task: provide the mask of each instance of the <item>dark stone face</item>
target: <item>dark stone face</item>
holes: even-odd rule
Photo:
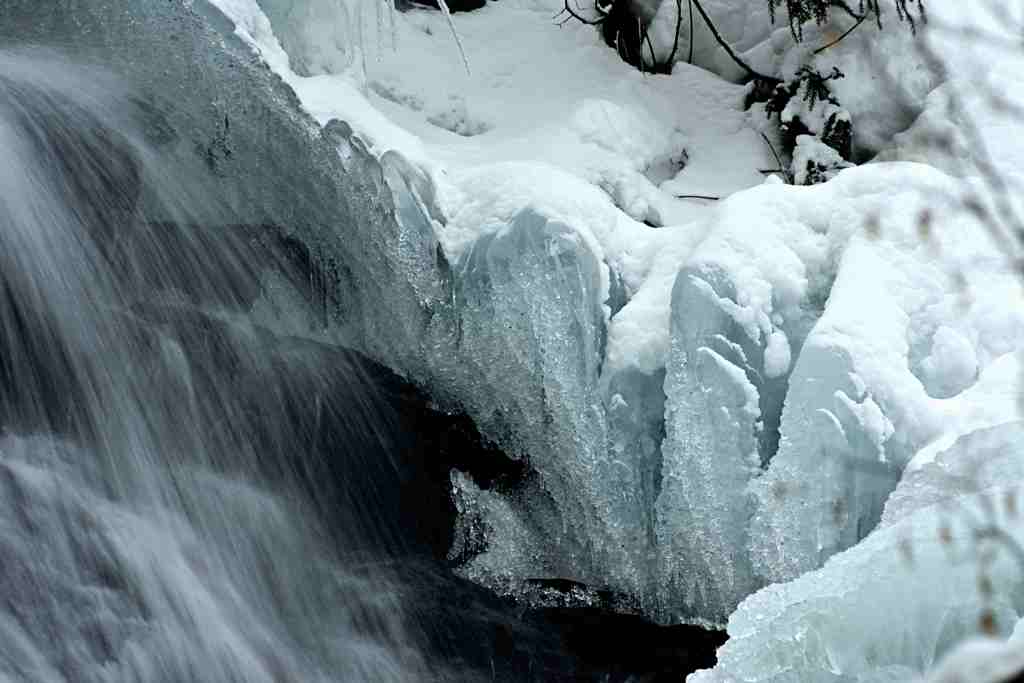
[[[467,12],[479,9],[486,5],[487,0],[449,0],[447,4],[451,12]],[[416,7],[424,7],[439,8],[438,0],[397,0],[395,6],[400,11],[407,11]]]

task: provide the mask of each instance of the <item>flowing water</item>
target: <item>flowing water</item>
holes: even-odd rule
[[[414,680],[428,677],[427,666],[407,630],[398,588],[388,579],[387,557],[401,546],[395,530],[376,520],[372,470],[390,467],[387,413],[359,365],[343,353],[329,356],[305,343],[279,339],[245,317],[261,290],[261,272],[289,270],[284,250],[260,244],[260,231],[237,225],[173,158],[154,152],[138,124],[147,113],[108,75],[41,52],[0,52],[0,293],[0,490],[0,639],[0,675],[15,680],[265,681],[322,680]],[[316,445],[330,422],[330,461]],[[338,474],[339,463],[362,478],[350,486]]]

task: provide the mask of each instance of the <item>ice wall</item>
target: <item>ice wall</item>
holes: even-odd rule
[[[352,64],[359,54],[359,17],[351,14],[361,12],[365,4],[354,4],[341,0],[263,0],[259,4],[273,29],[274,34],[288,57],[290,69],[300,76],[309,76],[342,72]],[[385,11],[381,0],[378,11]]]
[[[521,250],[515,257],[524,283],[518,291],[493,289],[473,305],[487,311],[465,328],[489,341],[478,347],[462,344],[466,359],[488,359],[469,374],[482,382],[463,396],[504,397],[489,369],[500,368],[504,377],[533,377],[510,392],[517,402],[483,414],[509,416],[510,434],[491,429],[503,443],[523,445],[539,477],[530,488],[512,493],[477,490],[463,479],[457,486],[476,507],[468,522],[485,552],[470,563],[469,575],[502,588],[542,575],[581,580],[632,596],[639,607],[657,618],[724,621],[743,597],[766,583],[793,579],[869,536],[909,460],[925,446],[967,429],[998,423],[1014,403],[990,377],[1017,378],[999,369],[1001,353],[1015,346],[1020,315],[961,298],[965,279],[975,291],[1008,291],[1014,278],[979,234],[982,228],[951,214],[943,219],[940,244],[923,244],[917,231],[920,212],[939,194],[951,191],[951,179],[921,166],[893,165],[851,170],[823,187],[806,190],[768,186],[732,197],[717,209],[690,250],[679,253],[680,268],[671,290],[664,371],[646,352],[617,351],[596,385],[594,368],[566,375],[600,353],[602,319],[593,312],[590,340],[572,322],[601,290],[585,291],[552,278],[559,268],[549,255],[540,265]],[[521,216],[472,242],[462,263],[477,263],[475,251],[522,233]],[[573,339],[562,348],[545,342],[535,358],[536,338],[501,352],[501,334],[523,339],[524,330],[554,329],[556,339]],[[521,312],[527,300],[548,302],[510,318],[501,308],[514,301]],[[628,303],[616,312],[636,324],[637,307]],[[871,216],[886,215],[883,234],[872,233]],[[560,314],[560,298],[545,291],[572,293],[571,304]],[[558,320],[564,327],[540,328],[535,320]],[[556,407],[542,401],[557,389],[561,399]],[[565,449],[546,450],[540,433]],[[661,315],[651,306],[649,324],[658,325]],[[454,270],[457,278],[472,274],[464,264]],[[584,239],[575,244],[591,260]],[[638,345],[655,343],[639,334]]]
[[[659,546],[662,550],[663,593],[668,601],[681,595],[695,615],[711,619],[724,619],[738,602],[755,587],[746,552],[749,503],[743,492],[761,467],[758,442],[763,426],[759,386],[762,378],[756,369],[762,366],[759,333],[752,338],[730,314],[738,308],[735,284],[719,267],[687,267],[678,275],[673,293],[672,342],[665,385],[667,437],[663,444],[662,491],[657,502]]]

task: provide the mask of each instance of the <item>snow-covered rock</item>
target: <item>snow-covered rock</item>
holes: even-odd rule
[[[802,135],[797,137],[792,163],[794,183],[798,185],[810,185],[824,182],[833,178],[844,168],[850,168],[852,164],[844,160],[836,150],[810,135]]]

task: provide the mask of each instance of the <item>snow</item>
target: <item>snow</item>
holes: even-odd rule
[[[1005,640],[993,638],[974,637],[965,641],[946,657],[928,678],[928,683],[998,683],[1011,680],[1024,669],[1024,659],[1018,643],[1012,643],[1013,639]]]
[[[824,567],[795,580],[770,586],[748,597],[729,619],[729,641],[719,650],[717,667],[689,676],[690,683],[753,681],[915,680],[935,665],[957,642],[976,633],[984,604],[978,593],[979,552],[972,549],[972,515],[979,514],[979,502],[964,502],[956,512],[937,504],[924,507],[899,524],[880,529],[852,549],[831,558]],[[987,571],[995,589],[989,604],[997,632],[1005,637],[1019,620],[1022,609],[1018,590],[1019,566],[1008,553],[999,552]],[[996,513],[1001,524],[1011,520],[1002,507]],[[1019,524],[1011,528],[1019,542]]]
[[[808,185],[826,181],[834,177],[839,171],[853,165],[843,159],[837,151],[810,135],[802,135],[797,137],[796,146],[793,152],[794,183],[798,185]]]
[[[482,489],[461,473],[452,479],[464,510],[459,532],[485,549],[462,566],[466,576],[511,594],[528,577],[568,578],[627,594],[652,618],[730,624],[719,667],[693,680],[882,680],[921,674],[974,625],[980,603],[969,570],[947,564],[934,531],[950,501],[967,506],[978,491],[1020,480],[1014,458],[993,466],[999,477],[972,484],[958,463],[989,435],[1015,445],[1019,356],[1024,338],[1024,308],[1018,276],[984,226],[955,206],[965,196],[992,203],[974,168],[954,162],[973,144],[943,112],[950,91],[963,86],[976,60],[938,30],[957,15],[956,2],[929,2],[938,29],[863,28],[812,59],[822,73],[837,65],[846,75],[833,89],[854,124],[858,159],[885,150],[875,162],[847,169],[834,151],[809,136],[797,141],[797,170],[820,163],[825,183],[796,188],[760,172],[778,165],[759,133],[764,116],[741,110],[746,90],[694,65],[680,64],[671,76],[642,74],[622,63],[589,27],[551,21],[561,5],[553,0],[505,0],[454,18],[472,68],[468,76],[439,13],[420,10],[399,14],[376,32],[365,21],[349,62],[321,59],[302,77],[289,67],[255,0],[215,0],[320,123],[346,121],[339,149],[385,177],[396,207],[379,219],[400,237],[378,273],[415,273],[407,293],[423,316],[397,322],[364,310],[365,350],[465,410],[510,454],[526,458],[538,477],[515,495]],[[806,28],[804,45],[793,46],[785,26],[775,28],[726,0],[706,3],[724,31],[756,67],[790,77],[841,24]],[[1005,116],[978,117],[998,168],[1017,173],[1024,153]],[[914,41],[933,40],[964,60],[946,75],[931,71]],[[733,79],[738,74],[699,31],[694,61]],[[653,30],[656,50],[663,50],[675,3],[661,3]],[[947,160],[926,144],[938,130],[953,138]],[[917,575],[908,573],[900,549],[912,538]],[[274,32],[298,43],[322,39],[274,25]],[[1001,619],[1021,612],[1009,597],[998,605]],[[889,603],[907,615],[897,619],[877,605]],[[967,102],[972,113],[984,107],[979,96]]]
[[[888,526],[906,518],[922,507],[941,502],[951,506],[956,504],[957,498],[966,493],[980,492],[1008,482],[1020,482],[1024,476],[1019,450],[1024,443],[1024,434],[1020,420],[1013,416],[1008,421],[967,431],[926,463],[920,456],[916,459],[886,503],[881,525]]]
[[[942,326],[935,333],[932,339],[932,348],[929,354],[921,363],[923,375],[922,380],[930,389],[930,393],[941,397],[956,395],[972,384],[977,379],[978,369],[977,355],[973,346],[959,331],[952,327]]]
[[[780,329],[776,329],[768,335],[764,352],[764,368],[766,377],[772,379],[785,375],[790,370],[792,354],[785,332]]]
[[[693,32],[692,51],[690,43],[690,9],[687,3],[661,2],[650,30],[655,55],[662,61],[667,58],[675,41],[675,27],[680,23],[680,31],[676,55],[677,60],[684,62],[692,55],[692,63],[729,79],[738,80],[745,75],[742,69],[734,62],[717,42],[697,11],[693,11]],[[770,38],[772,31],[767,3],[740,3],[727,0],[705,0],[702,5],[714,22],[720,33],[736,51],[742,54],[757,48]],[[681,7],[682,13],[681,22],[677,12]]]

